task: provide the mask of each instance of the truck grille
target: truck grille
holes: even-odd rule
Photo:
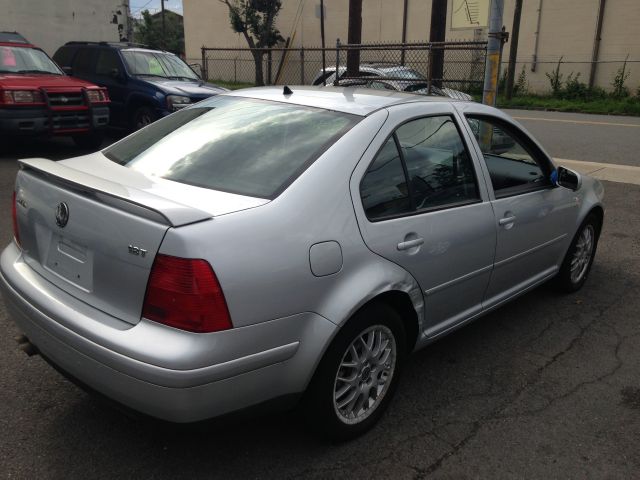
[[[80,112],[57,112],[50,117],[51,125],[48,121],[46,126],[50,126],[53,130],[70,129],[85,129],[90,127],[90,119],[88,113],[84,111]]]
[[[52,106],[77,106],[84,105],[84,97],[82,92],[77,92],[61,93],[58,92],[54,93],[48,93],[49,103]]]

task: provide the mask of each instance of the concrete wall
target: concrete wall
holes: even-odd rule
[[[73,40],[102,41],[116,41],[120,39],[118,24],[126,31],[126,15],[118,15],[116,11],[125,12],[122,0],[0,0],[0,31],[17,31],[30,41],[44,50],[51,55],[65,42]],[[115,14],[118,23],[112,23]]]
[[[580,74],[580,81],[588,82],[599,0],[525,0],[522,15],[518,57],[517,74],[525,67],[527,80],[532,91],[544,91],[549,89],[549,83],[545,73],[553,71],[557,61],[563,56],[561,71],[566,77],[569,73]],[[607,0],[606,5],[599,59],[608,63],[598,64],[596,84],[610,90],[613,77],[628,53],[630,62],[627,66],[631,73],[627,85],[634,93],[640,84],[640,0]],[[234,33],[230,28],[227,7],[217,0],[183,0],[184,8],[186,52],[188,58],[199,60],[201,46],[218,47],[247,47],[241,34]],[[295,36],[292,46],[320,46],[320,29],[316,11],[319,0],[285,0],[276,24],[284,38]],[[402,33],[402,16],[403,0],[363,0],[363,42],[400,42]],[[347,41],[348,0],[325,0],[326,15],[325,28],[327,46],[335,45],[336,38]],[[428,41],[431,4],[431,0],[409,0],[407,32],[407,41]],[[486,30],[447,30],[447,40],[463,40],[486,39]],[[514,0],[505,0],[504,23],[508,32],[512,30]],[[542,2],[536,71],[531,71],[536,36],[538,9]],[[503,60],[507,62],[509,44],[506,44]],[[452,9],[450,0],[448,11],[449,20]],[[329,55],[329,63],[335,60]]]

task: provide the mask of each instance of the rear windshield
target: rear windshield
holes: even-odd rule
[[[332,111],[277,102],[229,96],[218,96],[195,107],[182,110],[160,120],[104,150],[105,156],[115,162],[146,174],[201,187],[261,198],[275,198],[329,147],[358,121],[361,117]]]

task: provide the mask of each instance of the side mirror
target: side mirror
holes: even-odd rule
[[[552,173],[552,182],[557,185],[567,188],[573,191],[580,189],[582,181],[580,174],[574,171],[561,166]]]
[[[64,66],[66,67],[62,67],[63,72],[67,75],[71,76],[73,75],[73,71],[72,67],[68,66]]]
[[[119,80],[121,80],[121,76],[120,71],[118,68],[114,68],[109,71],[109,75],[113,78]]]

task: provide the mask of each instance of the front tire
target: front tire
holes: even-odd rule
[[[133,111],[130,122],[132,131],[136,131],[149,125],[158,119],[158,116],[155,111],[151,108],[147,106],[140,106]]]
[[[312,427],[328,438],[341,441],[359,436],[374,426],[386,409],[396,389],[406,351],[405,333],[401,319],[397,312],[384,303],[375,302],[363,307],[340,331],[327,350],[314,376],[304,399],[305,414]]]
[[[581,288],[586,281],[594,260],[601,228],[601,221],[597,215],[590,213],[581,225],[576,234],[568,250],[558,274],[554,280],[555,286],[560,290],[569,293],[575,292]]]

